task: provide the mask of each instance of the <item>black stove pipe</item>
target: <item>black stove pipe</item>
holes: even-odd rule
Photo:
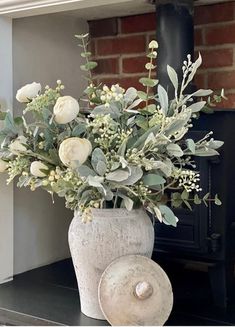
[[[167,73],[167,63],[176,70],[180,81],[182,77],[182,67],[183,61],[187,59],[187,55],[190,54],[193,61],[194,49],[194,36],[193,5],[193,0],[155,0],[156,5],[157,39],[159,45],[157,63],[157,77],[160,84],[166,88],[171,96],[173,96],[174,92]],[[188,91],[194,90],[193,85],[190,85]]]

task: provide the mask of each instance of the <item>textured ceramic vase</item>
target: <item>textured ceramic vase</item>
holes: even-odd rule
[[[142,210],[136,210],[128,211],[124,209],[92,209],[93,221],[86,224],[82,223],[79,213],[76,212],[69,229],[69,244],[78,284],[81,306],[81,311],[87,316],[98,319],[105,319],[100,308],[98,298],[98,285],[102,274],[109,264],[114,260],[121,256],[132,254],[136,254],[151,257],[154,243],[154,229],[151,221],[147,214]]]

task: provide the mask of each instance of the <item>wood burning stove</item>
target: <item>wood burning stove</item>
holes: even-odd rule
[[[197,139],[201,134],[205,135],[210,130],[214,130],[214,138],[225,141],[220,158],[199,158],[197,164],[201,177],[201,185],[204,194],[209,192],[213,195],[218,193],[223,203],[221,207],[210,204],[207,208],[203,205],[194,207],[192,211],[185,209],[177,209],[176,213],[180,220],[176,228],[157,223],[156,228],[155,253],[158,261],[161,257],[168,260],[178,259],[185,262],[199,262],[207,265],[215,304],[225,308],[234,293],[235,230],[235,202],[234,198],[235,192],[235,111],[230,110],[224,111],[217,110],[213,115],[202,114],[199,120],[194,120],[194,127],[190,137]],[[157,24],[157,39],[159,43],[158,70],[158,78],[161,84],[171,92],[171,87],[166,72],[166,65],[169,64],[174,67],[178,74],[181,75],[181,65],[188,53],[193,56],[193,0],[178,0],[174,1],[156,0]],[[195,87],[191,85],[191,91]]]

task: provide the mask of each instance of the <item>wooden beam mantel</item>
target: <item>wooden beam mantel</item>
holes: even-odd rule
[[[154,11],[153,3],[157,0],[34,0],[0,0],[0,16],[3,15],[8,17],[15,18],[51,13],[67,11],[76,11],[79,16],[79,11],[81,11],[83,17],[88,19],[96,19],[115,16],[122,16],[145,13]],[[228,2],[233,0],[195,0],[195,5],[208,5],[216,3]],[[85,17],[83,15],[85,12]]]
[[[4,15],[13,18],[43,14],[59,12],[68,11],[74,11],[78,12],[80,9],[83,13],[85,9],[88,13],[84,16],[89,16],[89,13],[94,16],[94,10],[96,13],[98,18],[102,15],[101,11],[104,11],[104,6],[106,11],[103,15],[114,15],[116,10],[123,15],[127,12],[127,14],[132,11],[140,13],[144,13],[144,8],[146,8],[146,12],[154,11],[154,6],[145,0],[38,0],[34,1],[30,0],[0,0],[0,15]]]

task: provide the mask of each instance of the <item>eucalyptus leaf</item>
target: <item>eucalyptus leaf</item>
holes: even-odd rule
[[[200,102],[196,102],[189,106],[188,107],[187,109],[191,110],[193,114],[194,113],[198,112],[205,106],[206,102],[207,101],[198,101]]]
[[[55,165],[59,165],[60,163],[60,159],[58,153],[59,152],[55,149],[50,149],[49,152],[50,159],[52,160]]]
[[[148,130],[149,127],[148,120],[146,120],[146,117],[138,115],[140,116],[136,117],[135,122],[136,125],[140,127],[144,130],[146,130],[144,131]]]
[[[162,176],[155,174],[148,174],[143,177],[143,183],[148,186],[157,185],[161,185],[165,183],[166,181]]]
[[[109,115],[112,117],[110,118],[116,119],[120,117],[121,115],[119,108],[113,103],[108,107],[104,106],[106,105],[101,105],[94,108],[91,113],[91,116],[95,117],[97,115]]]
[[[92,151],[91,162],[93,168],[99,175],[103,176],[105,173],[107,169],[106,162],[106,158],[103,152],[100,148],[95,148],[93,152]]]
[[[216,150],[208,148],[198,148],[200,149],[196,149],[195,154],[196,156],[203,157],[212,156],[219,155],[219,154]]]
[[[133,102],[137,97],[137,90],[133,87],[131,87],[127,89],[124,95],[124,101],[128,104]]]
[[[142,91],[137,91],[137,94],[140,99],[145,100],[147,99],[147,93]]]
[[[146,145],[151,142],[154,143],[156,142],[156,138],[154,134],[151,132],[148,136],[144,143],[144,145]]]
[[[194,198],[194,202],[196,205],[200,205],[202,201],[201,200],[198,195],[199,194],[195,194]]]
[[[187,200],[184,200],[184,204],[188,207],[188,209],[192,211],[192,208],[190,204]]]
[[[141,168],[137,166],[130,166],[128,167],[129,169],[129,177],[121,182],[123,183],[121,184],[126,185],[133,185],[141,179],[143,175],[143,172]]]
[[[175,193],[172,193],[171,202],[172,207],[177,208],[178,208],[182,205],[183,201],[181,197],[181,193],[177,192],[173,192]]]
[[[15,134],[17,134],[17,129],[15,125],[14,120],[11,113],[8,111],[5,116],[4,123],[4,125],[5,129]]]
[[[163,222],[168,225],[171,225],[175,227],[177,226],[178,218],[176,217],[171,209],[165,205],[161,205],[160,204],[159,209],[162,215]]]
[[[190,97],[194,96],[201,97],[208,96],[214,92],[210,89],[200,89],[190,95]]]
[[[153,207],[154,212],[157,218],[160,222],[163,222],[163,219],[162,214],[160,210],[156,205],[155,207]]]
[[[8,113],[0,111],[0,120],[4,120],[7,114]]]
[[[178,144],[174,143],[170,143],[166,148],[168,152],[171,156],[180,157],[182,157],[184,154],[181,148]]]
[[[170,159],[166,159],[165,161],[157,161],[153,162],[153,167],[154,169],[159,170],[164,174],[165,174],[166,177],[169,177],[171,175],[172,171],[173,164],[172,163]]]
[[[184,202],[184,200],[188,200],[189,196],[189,192],[188,192],[185,190],[184,190],[181,195],[181,198]]]
[[[75,126],[72,131],[72,135],[73,137],[77,137],[84,133],[86,130],[86,125],[84,124],[80,124],[76,126]]]
[[[216,194],[215,197],[215,203],[217,206],[221,206],[222,204],[221,200],[218,198],[218,194]]]
[[[193,139],[187,139],[186,142],[188,149],[193,153],[191,154],[195,154],[195,151],[196,147],[195,143]]]
[[[165,89],[159,84],[158,87],[158,95],[161,108],[164,115],[166,116],[168,111],[168,104],[169,106],[168,99],[168,95]]]
[[[130,211],[134,208],[133,207],[134,203],[132,199],[125,195],[119,192],[118,191],[118,196],[123,199],[124,204],[127,210]]]
[[[89,167],[85,165],[82,165],[78,167],[77,170],[80,176],[84,177],[88,177],[89,175],[92,176],[96,176],[96,175],[95,171],[90,168]]]
[[[106,177],[106,179],[110,181],[121,182],[125,180],[129,177],[129,172],[125,170],[117,169],[119,170],[116,170],[107,174]]]
[[[201,66],[202,62],[202,58],[200,52],[199,55],[198,59],[194,62],[192,66],[192,70],[188,77],[187,83],[191,82],[193,79],[196,73],[197,69]]]
[[[223,146],[224,142],[222,141],[215,140],[211,139],[208,143],[208,147],[211,149],[216,149],[214,150],[218,149]]]
[[[167,72],[172,84],[173,84],[174,88],[177,93],[178,90],[178,77],[176,71],[171,66],[167,65]]]
[[[161,126],[156,125],[158,126],[154,126],[148,130],[141,136],[138,139],[132,146],[131,148],[137,148],[142,145],[143,145],[145,141],[150,133],[157,133],[159,131],[160,127]]]
[[[104,178],[99,176],[93,176],[89,175],[87,178],[87,182],[90,186],[97,187],[102,187],[103,189],[103,185],[101,184],[104,180]]]
[[[81,55],[81,57],[86,58],[92,55],[92,53],[90,52],[82,52]]]
[[[136,111],[132,110],[132,109],[136,107],[142,102],[144,101],[141,99],[137,99],[133,102],[131,102],[133,103],[129,105],[126,110],[127,112],[138,113],[139,113],[139,112],[135,110]]]
[[[101,161],[99,161],[96,166],[96,171],[100,176],[104,176],[105,172],[106,174],[107,167],[105,162]]]
[[[158,84],[158,80],[144,77],[143,77],[139,79],[139,82],[144,86],[153,87],[157,85]]]
[[[123,157],[124,157],[126,151],[127,143],[127,139],[124,139],[124,140],[120,146],[117,152],[117,154]]]

